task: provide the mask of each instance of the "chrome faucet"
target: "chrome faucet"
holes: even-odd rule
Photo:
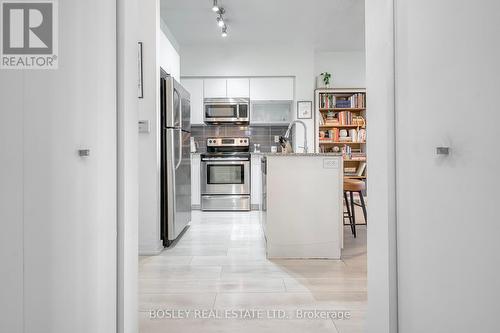
[[[290,123],[286,132],[284,136],[285,139],[289,140],[290,135],[292,127],[296,124],[299,123],[304,127],[304,152],[307,153],[308,153],[307,140],[307,129],[306,125],[303,121],[299,120],[295,120]]]

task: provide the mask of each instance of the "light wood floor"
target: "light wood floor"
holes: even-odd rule
[[[267,332],[307,333],[335,332],[346,333],[363,331],[367,295],[366,276],[366,227],[358,226],[358,238],[354,240],[349,229],[345,228],[345,247],[342,260],[269,260],[265,259],[264,240],[257,212],[243,213],[211,213],[194,211],[191,226],[175,246],[166,250],[160,256],[140,257],[139,301],[140,305],[140,333],[173,332],[178,333],[197,332],[250,332],[254,333]],[[287,314],[288,319],[203,319],[195,318],[191,312],[189,319],[150,319],[151,309],[214,310],[212,314],[221,313],[225,310],[280,310]],[[296,319],[296,309],[315,310],[347,311],[353,318],[346,320],[318,319]],[[362,217],[360,210],[357,216]]]

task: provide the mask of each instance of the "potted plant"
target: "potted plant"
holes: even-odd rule
[[[329,88],[330,86],[330,84],[331,74],[327,72],[324,72],[320,74],[322,77],[323,82],[326,88]]]

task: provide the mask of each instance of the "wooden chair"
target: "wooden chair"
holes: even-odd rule
[[[362,208],[365,222],[366,223],[358,225],[367,225],[367,215],[365,201],[362,193],[366,188],[365,182],[359,180],[346,178],[343,183],[344,189],[344,199],[346,203],[347,211],[347,216],[349,220],[349,224],[354,237],[356,238],[356,231],[355,210],[355,206],[358,206]],[[360,202],[360,204],[354,202],[353,193],[358,193]],[[347,198],[349,193],[349,199]]]

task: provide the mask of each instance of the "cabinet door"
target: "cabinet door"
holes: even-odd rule
[[[203,124],[203,79],[186,78],[181,80],[181,83],[186,90],[190,93],[191,97],[191,124],[196,125]]]
[[[261,168],[261,155],[252,155],[251,162],[251,203],[252,209],[260,209],[262,192],[261,187],[262,189],[261,179],[262,181]]]
[[[226,97],[226,79],[223,79],[215,78],[213,79],[204,79],[204,98],[222,98]]]
[[[293,78],[251,78],[250,81],[250,96],[251,100],[294,100],[294,82]]]
[[[252,124],[269,124],[267,125],[276,124],[287,125],[292,121],[293,102],[288,100],[284,101],[263,101],[253,100],[251,103],[251,115],[250,120]]]
[[[230,78],[232,79],[227,79],[227,97],[238,98],[247,98],[250,96],[249,87],[249,79],[247,78]]]
[[[191,202],[193,209],[200,209],[200,166],[201,160],[199,154],[192,154],[191,157],[191,197],[192,195]]]

